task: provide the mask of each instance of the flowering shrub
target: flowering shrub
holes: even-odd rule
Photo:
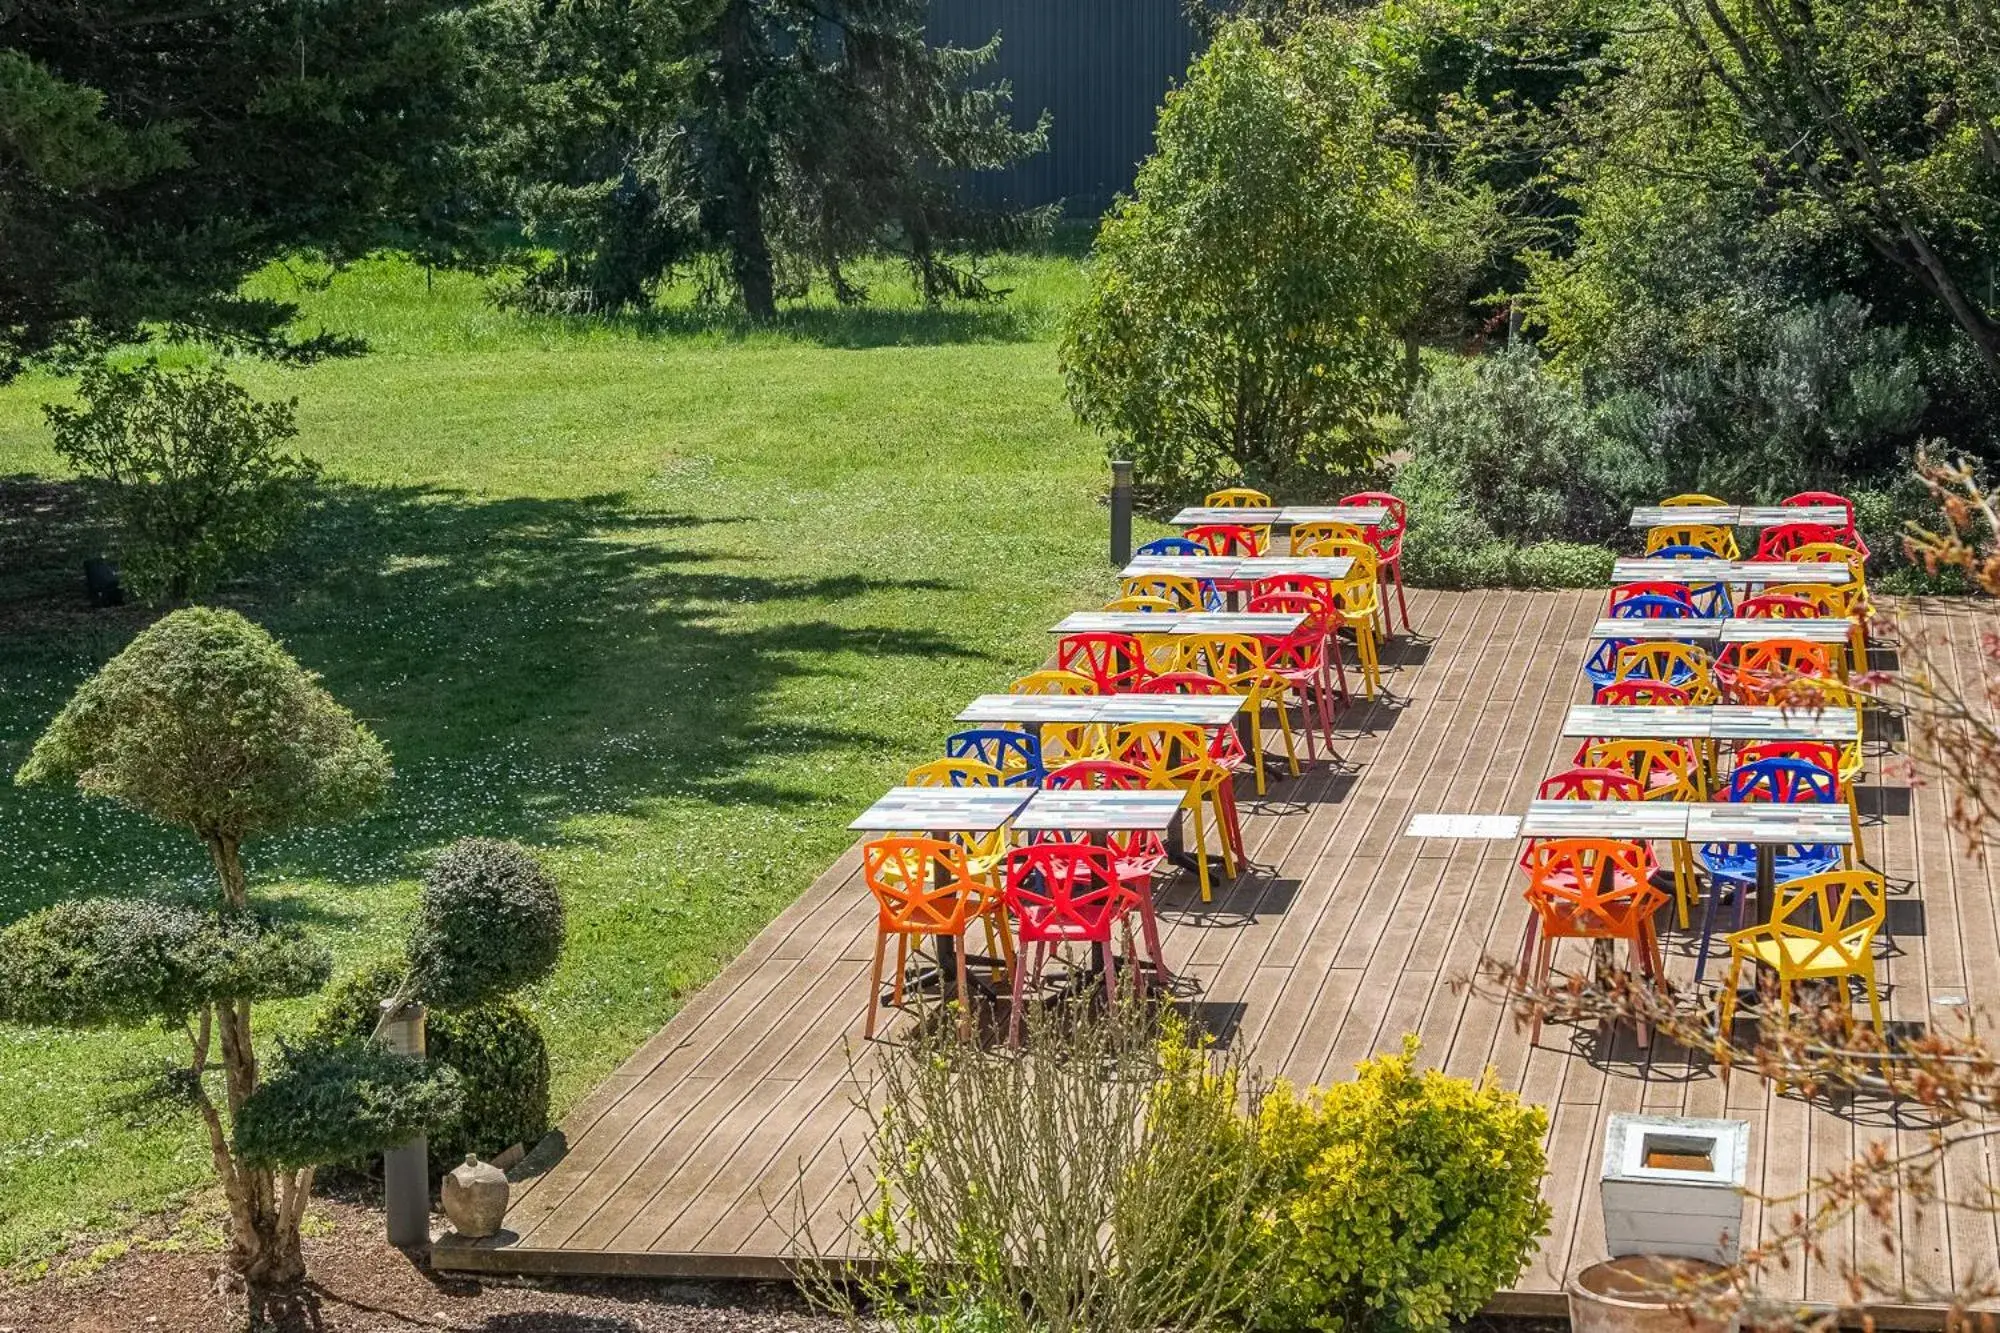
[[[1539,1196],[1546,1114],[1486,1079],[1478,1083],[1414,1068],[1417,1040],[1411,1037],[1400,1055],[1378,1057],[1359,1065],[1356,1080],[1300,1095],[1281,1083],[1261,1102],[1259,1139],[1272,1195],[1267,1215],[1268,1241],[1278,1255],[1265,1327],[1436,1333],[1470,1317],[1525,1267],[1549,1221],[1550,1209]]]

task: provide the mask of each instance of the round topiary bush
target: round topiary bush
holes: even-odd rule
[[[416,997],[441,1009],[466,1009],[539,980],[554,970],[564,944],[565,918],[563,904],[554,879],[533,854],[515,842],[466,837],[440,852],[423,879],[418,916],[408,947]]]
[[[518,1004],[502,997],[464,1010],[431,1010],[426,1021],[428,1059],[457,1073],[460,1114],[431,1131],[429,1142],[433,1174],[440,1174],[471,1152],[487,1159],[518,1143],[532,1147],[550,1128],[550,1075],[546,1043],[534,1018]],[[381,1001],[394,993],[405,975],[401,962],[391,959],[371,965],[328,990],[311,1036],[330,1041],[373,1033]]]

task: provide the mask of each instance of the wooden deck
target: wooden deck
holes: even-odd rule
[[[1536,1047],[1493,1003],[1454,986],[1486,952],[1509,956],[1525,924],[1513,843],[1418,841],[1401,836],[1414,811],[1519,811],[1544,775],[1567,765],[1560,716],[1587,694],[1579,669],[1603,593],[1411,594],[1419,638],[1400,638],[1384,655],[1394,696],[1341,715],[1343,771],[1322,767],[1244,804],[1254,868],[1203,912],[1188,875],[1160,895],[1168,961],[1200,983],[1200,1017],[1252,1051],[1255,1063],[1302,1083],[1343,1078],[1355,1061],[1420,1033],[1428,1059],[1469,1077],[1486,1068],[1551,1112],[1546,1192],[1555,1220],[1539,1256],[1496,1308],[1553,1312],[1566,1274],[1604,1256],[1595,1175],[1608,1116],[1621,1110],[1745,1118],[1751,1123],[1751,1188],[1784,1197],[1882,1135],[1917,1138],[1885,1105],[1860,1102],[1838,1115],[1740,1075],[1725,1093],[1706,1063],[1640,1052],[1628,1034],[1599,1048],[1592,1034],[1551,1026]],[[576,1109],[531,1161],[547,1167],[522,1183],[497,1241],[440,1246],[438,1266],[489,1272],[768,1277],[782,1273],[799,1198],[808,1200],[823,1238],[852,1202],[846,1167],[859,1131],[849,1059],[859,1040],[873,916],[851,849],[675,1019]],[[1946,791],[1908,783],[1878,738],[1863,789],[1868,858],[1890,876],[1892,900],[1883,970],[1888,1017],[1914,1026],[1955,996],[1984,1007],[2000,997],[2000,942],[1992,867],[1943,826]],[[1899,1268],[1911,1289],[1944,1290],[1951,1276],[2000,1268],[1992,1216],[1905,1208],[1893,1254],[1866,1218],[1845,1228],[1833,1246]],[[1976,683],[1979,631],[2000,625],[1981,604],[1940,601],[1904,607],[1946,664]],[[1840,1298],[1832,1263],[1797,1266],[1780,1294],[1811,1302]],[[1994,1180],[1991,1163],[1977,1151],[1942,1168],[1949,1196],[1970,1199]],[[1670,970],[1691,976],[1694,940],[1669,934]]]

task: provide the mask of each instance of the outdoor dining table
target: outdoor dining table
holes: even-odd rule
[[[1858,722],[1851,710],[1843,708],[1821,710],[1764,706],[1712,705],[1672,706],[1630,705],[1572,705],[1566,714],[1562,735],[1568,738],[1632,739],[1705,739],[1751,741],[1822,741],[1845,745],[1858,739]]]
[[[1688,806],[1686,838],[1695,843],[1750,843],[1757,848],[1755,894],[1756,922],[1769,922],[1775,894],[1775,860],[1777,847],[1796,844],[1852,845],[1851,813],[1844,802],[1818,803],[1705,803]]]
[[[1649,557],[1616,559],[1610,580],[1613,586],[1637,582],[1664,582],[1682,584],[1707,584],[1724,583],[1733,585],[1810,584],[1840,585],[1852,581],[1853,573],[1845,563],[1798,561],[1733,561],[1718,559],[1682,559]]]
[[[1290,506],[1242,508],[1206,506],[1193,506],[1182,509],[1169,521],[1172,525],[1184,527],[1220,524],[1286,528],[1308,522],[1344,522],[1363,527],[1377,527],[1387,519],[1388,511],[1385,505]]]
[[[1672,617],[1653,619],[1601,618],[1594,623],[1589,636],[1594,640],[1704,642],[1716,642],[1725,622],[1714,619],[1694,617]]]
[[[1343,556],[1278,556],[1230,557],[1176,555],[1140,555],[1133,558],[1120,573],[1125,578],[1154,574],[1178,574],[1202,580],[1229,582],[1250,582],[1260,578],[1300,574],[1337,581],[1344,580],[1352,574],[1353,559]]]
[[[1046,831],[1085,835],[1090,842],[1102,843],[1104,834],[1131,832],[1153,833],[1173,837],[1185,803],[1185,793],[1178,790],[1141,789],[1133,790],[1045,789],[1037,792],[1013,822],[1013,828],[1026,833]],[[1104,945],[1093,945],[1093,976],[1101,976],[1106,963]]]
[[[1244,558],[1203,555],[1137,555],[1121,570],[1121,578],[1155,574],[1178,574],[1205,580],[1227,580],[1236,577],[1237,567],[1244,562]]]
[[[1228,633],[1270,637],[1287,635],[1296,631],[1306,618],[1300,613],[1170,612],[1078,612],[1067,616],[1051,628],[1051,632],[1061,634],[1092,632],[1191,635]]]
[[[891,789],[848,825],[851,832],[924,832],[940,840],[948,840],[952,833],[988,834],[1006,826],[1035,794],[1034,789],[1018,787],[921,787],[900,786]],[[933,972],[906,977],[905,986],[932,987],[947,995],[956,988],[957,942],[953,937],[941,935],[937,937],[937,966]],[[967,961],[991,966],[995,960],[968,956]]]
[[[1063,724],[1130,723],[1186,724],[1213,727],[1229,725],[1243,708],[1248,696],[1236,694],[1188,695],[1128,693],[1112,695],[985,694],[976,697],[957,714],[956,721],[978,723]]]
[[[1787,638],[1824,645],[1845,645],[1851,637],[1854,621],[1848,618],[1732,618],[1724,620],[1685,617],[1654,619],[1601,618],[1594,623],[1589,636],[1598,640],[1695,642],[1700,643],[1758,643]]]
[[[1759,528],[1805,523],[1843,528],[1849,523],[1849,513],[1844,507],[1836,505],[1799,506],[1746,506],[1726,505],[1664,506],[1638,506],[1631,512],[1630,527],[1642,529],[1655,527],[1690,525]]]

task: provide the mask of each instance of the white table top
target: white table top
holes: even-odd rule
[[[1664,640],[1690,642],[1713,642],[1720,636],[1723,621],[1697,617],[1633,619],[1601,618],[1593,624],[1591,635],[1593,639],[1608,640],[1643,641]]]
[[[1037,790],[1013,821],[1015,829],[1025,831],[1055,830],[1068,832],[1166,831],[1180,812],[1184,801],[1184,792],[1161,790],[1046,790]]]
[[[1646,739],[1811,740],[1845,743],[1857,739],[1857,721],[1852,711],[1844,708],[1816,710],[1720,705],[1674,706],[1619,705],[1572,705],[1566,716],[1562,735],[1569,738]]]
[[[1241,508],[1193,506],[1182,509],[1169,521],[1172,525],[1185,527],[1218,524],[1249,526],[1275,525],[1283,527],[1309,522],[1348,522],[1364,527],[1376,527],[1388,517],[1387,507],[1382,505],[1330,506],[1283,506],[1272,508]]]
[[[1173,555],[1137,555],[1121,571],[1121,578],[1152,574],[1179,574],[1200,579],[1228,579],[1234,577],[1238,566],[1244,562],[1242,557],[1232,557]]]
[[[1285,574],[1302,574],[1338,581],[1347,578],[1353,570],[1353,559],[1344,556],[1328,557],[1263,556],[1259,557],[1171,556],[1136,556],[1121,572],[1121,578],[1155,574],[1179,574],[1198,579],[1246,581]]]
[[[1719,640],[1723,643],[1756,643],[1787,639],[1819,644],[1846,645],[1850,640],[1855,621],[1848,618],[1807,618],[1794,619],[1758,618],[1733,618],[1719,622],[1720,628]]]
[[[893,787],[848,826],[853,831],[989,832],[1005,825],[1027,802],[1033,793],[1030,789],[997,787]]]
[[[1611,583],[1615,585],[1637,582],[1661,582],[1697,585],[1720,583],[1736,584],[1844,584],[1852,581],[1852,573],[1844,563],[1776,561],[1729,561],[1718,559],[1627,558],[1614,561]]]
[[[1193,695],[1129,693],[1114,695],[1040,695],[988,694],[975,697],[954,719],[961,722],[1043,724],[1152,723],[1215,726],[1231,723],[1248,699],[1240,694]]]
[[[1679,839],[1686,835],[1689,805],[1675,802],[1555,800],[1533,800],[1519,828],[1522,837],[1570,838],[1575,837],[1599,837],[1634,840]]]
[[[1103,701],[1100,695],[1006,694],[986,694],[975,697],[954,719],[961,722],[1038,724],[1045,723],[1088,723],[1094,721]]]
[[[1850,516],[1844,507],[1836,505],[1815,506],[1745,506],[1740,508],[1737,519],[1737,525],[1750,528],[1764,528],[1800,523],[1807,523],[1844,529]]]
[[[1694,842],[1850,845],[1853,839],[1850,813],[1845,803],[1743,803],[1703,803],[1689,807],[1686,837]]]
[[[1051,628],[1051,632],[1062,634],[1093,632],[1190,635],[1215,634],[1245,634],[1270,637],[1282,636],[1295,632],[1306,619],[1302,613],[1158,612],[1081,612],[1072,614]]]
[[[1344,556],[1263,556],[1241,560],[1236,577],[1252,579],[1289,575],[1303,575],[1337,582],[1347,579],[1353,571],[1354,559]]]
[[[1797,523],[1809,523],[1843,528],[1848,522],[1848,511],[1840,506],[1655,506],[1639,506],[1632,511],[1629,525],[1634,528],[1691,525],[1761,528]]]
[[[1643,529],[1664,526],[1697,525],[1731,527],[1738,522],[1739,507],[1734,505],[1712,506],[1654,506],[1638,506],[1631,513],[1630,527]]]
[[[1050,628],[1055,634],[1104,633],[1132,634],[1151,633],[1170,633],[1190,612],[1135,612],[1087,611],[1072,613]]]

